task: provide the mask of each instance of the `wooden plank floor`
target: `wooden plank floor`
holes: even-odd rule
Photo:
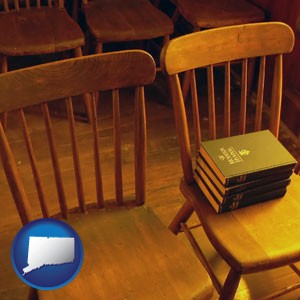
[[[147,189],[147,202],[156,212],[167,226],[183,202],[183,198],[178,189],[178,185],[181,174],[181,168],[172,109],[170,105],[163,104],[168,102],[164,78],[159,77],[155,84],[146,90],[147,102],[148,148]],[[0,170],[0,201],[1,205],[0,214],[0,300],[17,299],[26,299],[27,286],[18,279],[11,266],[9,253],[12,241],[17,231],[21,226],[15,211],[15,207],[11,198],[1,165]],[[284,285],[291,283],[297,279],[289,268],[282,268],[278,270],[257,275],[244,276],[238,292],[237,299],[257,299],[265,293],[268,288],[279,288]],[[112,138],[110,104],[109,96],[102,96],[100,103],[102,109],[99,113],[101,126],[100,139],[106,146],[105,153],[110,151]],[[211,247],[200,229],[196,229],[198,239],[204,244],[211,262],[223,279],[228,268]],[[20,134],[15,131],[17,120],[15,114],[10,114],[8,126],[9,133],[13,140],[14,149],[19,157],[18,164],[23,166],[25,171],[28,166],[22,150],[19,146]],[[132,110],[130,101],[121,101],[121,111],[126,112],[122,120],[123,135],[127,138],[131,134]],[[295,156],[299,158],[300,149],[289,137],[287,131],[281,130],[280,139]],[[32,110],[27,118],[32,130],[38,131],[43,127],[40,114]],[[85,123],[76,123],[81,140],[89,139],[89,125]],[[63,132],[64,120],[63,113],[53,119],[54,125],[61,127]],[[280,299],[300,299],[300,290],[285,296]],[[42,159],[47,148],[44,142],[40,141],[39,157]],[[67,165],[71,159],[67,150],[65,156],[61,158],[62,163]],[[127,158],[130,162],[132,146],[128,144],[124,149],[129,153]],[[107,154],[108,161],[107,168],[104,172],[110,173],[111,167],[110,156]],[[180,234],[179,239],[186,243],[185,237]],[[47,171],[48,166],[41,164],[40,167]],[[197,221],[195,215],[190,222],[193,223]],[[54,192],[50,186],[48,193]],[[106,191],[109,198],[111,190]],[[91,194],[88,199],[94,200]],[[64,139],[63,135],[58,139]]]

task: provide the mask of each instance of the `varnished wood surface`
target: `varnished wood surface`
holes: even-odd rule
[[[182,204],[184,200],[178,187],[179,180],[182,175],[178,146],[175,131],[173,112],[171,108],[159,103],[165,101],[166,95],[161,89],[165,81],[162,77],[157,79],[156,84],[146,90],[146,101],[148,132],[148,146],[147,156],[148,160],[147,173],[147,202],[155,211],[166,226],[168,225]],[[4,300],[21,300],[26,299],[28,288],[15,274],[10,263],[10,247],[14,237],[21,225],[18,219],[2,168],[0,166],[0,177],[1,203],[5,203],[5,208],[1,204],[0,218],[0,298]],[[279,289],[283,286],[293,283],[297,278],[288,267],[277,270],[243,276],[237,295],[237,299],[248,299],[257,300],[261,296],[267,293],[267,288]],[[105,159],[104,177],[106,183],[110,182],[104,192],[107,197],[114,197],[114,180],[111,172],[113,165],[110,157],[112,152],[112,132],[111,95],[104,92],[102,100],[101,110],[99,110],[99,137]],[[55,203],[55,188],[52,184],[50,166],[44,161],[48,154],[47,143],[43,137],[44,126],[38,110],[26,113],[30,131],[36,132],[33,142],[39,149],[37,157],[39,170],[43,171],[42,181],[50,182],[45,192]],[[33,186],[32,180],[27,176],[29,164],[22,145],[22,132],[18,130],[19,120],[16,112],[9,115],[8,132],[13,149],[18,158],[18,166],[21,171],[22,179]],[[121,121],[122,139],[125,143],[123,157],[127,166],[132,159],[133,148],[130,143],[132,132],[132,100],[130,100],[132,93],[124,91],[121,96],[129,100],[120,102],[120,110],[125,113]],[[64,137],[69,128],[64,117],[53,117],[52,121],[55,128],[59,130],[60,134],[56,135],[57,142],[61,143],[63,152],[60,157],[67,186],[74,179],[72,174],[69,170],[71,162],[70,141]],[[198,228],[195,233],[198,240],[208,253],[211,264],[216,271],[222,283],[229,266],[217,255],[200,228]],[[86,179],[84,183],[87,202],[94,201],[95,193],[92,187],[93,176],[84,169],[90,165],[90,149],[84,155],[83,171]],[[90,142],[91,138],[89,124],[76,122],[80,145]],[[300,156],[300,150],[292,142],[285,132],[281,131],[280,138],[296,158]],[[32,187],[28,192],[30,204],[34,211],[38,211],[38,201],[37,196]],[[67,189],[68,200],[71,205],[76,205],[76,191],[69,187]],[[292,300],[299,299],[300,293],[296,291],[279,299]],[[183,243],[187,243],[185,235],[180,234],[178,237]],[[125,183],[132,184],[130,176],[124,176]],[[49,209],[51,213],[57,211],[53,202]],[[74,101],[75,109],[80,109],[80,102]],[[191,225],[198,221],[194,216],[191,220]],[[62,114],[65,106],[61,105]],[[34,213],[37,218],[42,215]],[[213,299],[217,299],[216,294]]]
[[[227,262],[238,270],[245,273],[249,273],[290,264],[300,259],[300,251],[298,242],[300,238],[300,222],[299,218],[300,212],[300,177],[293,174],[291,184],[288,188],[287,194],[284,197],[255,205],[242,209],[218,215],[204,198],[196,184],[189,186],[182,181],[181,184],[181,190],[186,197],[192,200],[196,208],[208,236],[218,249],[223,249],[221,254]],[[230,236],[230,242],[227,241]]]
[[[85,91],[92,92],[104,90],[127,87],[137,85],[143,85],[151,83],[155,77],[155,69],[153,66],[153,58],[148,54],[143,51],[137,50],[133,50],[126,52],[116,52],[112,54],[95,55],[87,57],[75,58],[68,61],[60,61],[39,66],[30,67],[25,70],[16,70],[0,76],[0,98],[4,100],[1,104],[0,112],[12,110],[46,101],[64,98],[65,97],[79,95]],[[10,95],[12,90],[15,91],[13,99]],[[49,88],[49,82],[57,89]],[[128,64],[123,64],[124,59],[128,61]],[[70,84],[65,84],[66,79]],[[5,102],[4,99],[11,99]],[[105,78],[108,80],[101,80]]]
[[[103,0],[91,0],[84,4],[84,10],[89,30],[98,42],[106,43],[109,42],[131,41],[151,39],[157,37],[162,37],[171,34],[173,31],[173,25],[171,19],[166,15],[155,7],[147,0],[119,0],[115,1]]]
[[[24,95],[25,100],[11,103],[10,110],[23,109],[17,115],[21,117],[22,125],[26,129],[25,144],[19,139],[19,146],[26,161],[24,168],[18,168],[19,155],[15,155],[13,137],[0,126],[0,153],[4,171],[21,221],[24,224],[41,216],[45,211],[39,200],[33,204],[31,197],[36,199],[35,180],[31,180],[38,168],[40,174],[50,215],[59,216],[77,228],[83,240],[85,256],[82,276],[66,289],[59,289],[58,293],[41,293],[43,299],[122,299],[126,298],[139,299],[210,299],[213,293],[213,287],[207,274],[190,249],[168,230],[151,210],[143,206],[146,194],[146,111],[143,85],[152,83],[155,75],[155,63],[149,54],[143,51],[130,51],[97,55],[51,63],[0,75],[0,80],[4,92],[0,96],[1,111],[7,112],[5,103],[9,92],[3,87],[13,81],[18,86],[16,96]],[[102,125],[96,112],[95,97],[93,99],[91,124],[82,124],[89,134],[83,138],[77,134],[70,97],[93,89],[103,91],[107,89],[113,90],[113,109],[109,108],[109,114],[115,114],[109,118],[112,142],[108,148],[99,138],[99,129]],[[132,108],[128,117],[131,121],[131,127],[121,131],[120,102],[117,96],[121,87],[130,87],[130,96],[126,97]],[[59,126],[53,122],[49,107],[56,91],[56,98],[67,97],[67,101],[61,100],[67,107],[68,118],[61,119]],[[25,115],[35,112],[38,108],[37,118],[44,121],[43,129],[35,131],[24,119]],[[114,161],[124,166],[121,195],[119,187],[114,188],[115,182],[120,184],[120,167],[113,168]],[[41,147],[34,147],[34,159],[26,159],[25,148],[31,149],[28,144],[35,146],[38,140]],[[108,107],[102,101],[99,106],[100,111]],[[84,200],[79,198],[84,188],[86,192]],[[121,207],[123,195],[126,200],[126,207]],[[90,207],[86,203],[93,204],[95,215]],[[88,76],[85,80],[79,71]],[[43,158],[39,157],[44,146]],[[130,146],[131,152],[125,151]],[[65,155],[66,161],[62,160]]]
[[[174,74],[188,70],[214,64],[240,59],[247,57],[254,57],[291,52],[294,45],[294,36],[293,32],[289,26],[283,23],[275,22],[270,23],[259,23],[237,26],[218,28],[190,34],[171,40],[169,44],[169,48],[164,48],[161,57],[164,62],[161,61],[162,68],[170,74]],[[195,49],[202,50],[200,56]]]
[[[248,126],[250,124],[247,100],[247,76],[248,58],[274,54],[273,89],[269,114],[269,123],[268,127],[277,138],[279,132],[281,104],[282,98],[282,53],[291,52],[294,44],[294,34],[287,24],[271,22],[231,26],[194,33],[175,39],[165,46],[161,55],[161,65],[169,76],[178,140],[180,147],[181,161],[184,179],[181,183],[181,190],[186,199],[194,208],[205,231],[208,238],[220,256],[224,258],[230,267],[227,277],[220,293],[220,299],[233,299],[242,274],[264,271],[283,266],[287,266],[300,260],[300,247],[299,240],[300,224],[299,220],[300,212],[298,204],[299,194],[299,177],[296,177],[283,201],[283,207],[271,206],[270,211],[266,208],[274,202],[265,203],[225,214],[218,215],[214,212],[212,217],[212,208],[207,204],[193,178],[193,167],[196,157],[194,153],[192,138],[196,135],[196,141],[207,135],[209,140],[223,135],[217,128],[217,103],[215,95],[215,85],[213,65],[243,58],[242,74],[240,88],[240,101],[238,107],[231,105],[232,109],[239,110],[239,118],[227,120],[229,111],[220,109],[220,114],[225,113],[228,115],[224,117],[225,133],[228,129],[228,121],[232,124],[238,123],[238,130],[234,133],[230,130],[229,135],[240,134],[251,132],[261,124],[260,117],[256,116],[256,120],[259,124]],[[189,123],[195,123],[186,112],[186,106],[183,100],[183,88],[179,80],[179,72],[189,71],[200,67],[207,67],[208,92],[207,97],[207,117],[203,117],[203,110],[197,111],[192,114],[198,114],[202,117],[200,138],[198,137],[200,128],[193,133],[190,129]],[[178,233],[179,224],[189,218],[191,211],[187,202],[179,211],[171,223],[170,228],[174,233]],[[264,58],[261,62],[258,97],[263,95]],[[228,92],[228,80],[225,79],[225,106]],[[272,33],[268,41],[264,45],[265,35],[268,31]],[[261,114],[261,99],[258,99],[257,113]],[[194,91],[191,96],[193,102],[198,101]],[[225,77],[229,73],[225,64]],[[194,103],[192,109],[199,108]],[[196,118],[196,124],[201,125]]]
[[[69,222],[81,237],[85,251],[83,266],[78,276],[66,287],[55,291],[39,291],[39,299],[82,299],[83,295],[87,299],[150,299],[182,300],[193,299],[209,299],[213,291],[209,280],[200,263],[189,249],[162,224],[151,209],[142,206],[130,209],[124,208],[118,208],[113,211],[89,210],[87,215],[71,215]]]
[[[265,19],[264,13],[262,10],[250,3],[250,1],[244,0],[234,1],[236,0],[226,0],[222,1],[214,0],[209,1],[203,0],[176,0],[177,6],[182,16],[195,27],[202,28],[214,28],[224,26],[234,25],[246,23],[259,22]]]
[[[65,9],[53,8],[48,7],[34,8],[29,9],[22,8],[20,11],[0,12],[0,53],[9,56],[18,56],[38,54],[53,53],[76,48],[84,45],[84,36],[78,24],[70,17]]]

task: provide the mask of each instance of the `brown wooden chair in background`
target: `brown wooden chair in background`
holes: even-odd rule
[[[76,57],[82,56],[82,50],[81,48],[84,44],[84,35],[79,26],[69,15],[64,7],[64,1],[60,0],[54,2],[51,0],[44,2],[37,0],[34,5],[30,0],[21,1],[17,0],[15,1],[3,0],[3,9],[0,13],[0,39],[1,73],[7,72],[9,68],[8,64],[9,58],[15,56],[38,55],[60,52],[70,50],[74,50]],[[86,94],[84,98],[87,115],[89,116],[90,112],[89,105],[89,98]],[[2,120],[5,127],[6,125],[6,115],[2,114]]]
[[[265,21],[265,12],[247,0],[209,0],[211,1],[203,0],[170,0],[176,7],[173,17],[175,23],[181,15],[187,22],[191,24],[194,32],[202,30],[234,25]],[[190,84],[191,80],[189,71],[185,76],[183,87],[183,94],[185,100],[190,89]],[[249,66],[249,70],[248,85],[251,86],[254,74],[254,69],[255,65],[253,59]]]
[[[184,204],[170,225],[170,229],[177,234],[182,227],[192,242],[203,263],[209,272],[221,299],[227,300],[233,299],[242,275],[258,272],[289,265],[299,275],[299,270],[292,264],[300,260],[300,202],[300,176],[293,175],[291,184],[288,188],[287,194],[283,198],[235,210],[227,213],[217,214],[201,192],[194,180],[193,164],[196,160],[196,154],[192,154],[190,138],[194,138],[195,150],[199,149],[202,139],[214,139],[218,137],[245,133],[246,131],[261,130],[262,124],[265,68],[266,56],[272,55],[274,59],[273,89],[270,104],[270,122],[268,127],[277,138],[279,131],[282,89],[282,63],[283,53],[291,52],[294,44],[294,33],[288,25],[281,23],[255,23],[208,30],[190,34],[174,39],[162,50],[161,61],[162,68],[169,76],[183,171],[183,178],[180,183],[180,189],[186,200]],[[199,247],[191,231],[185,223],[195,211],[210,242],[223,259],[228,263],[230,271],[225,281],[221,280],[214,273]],[[260,67],[256,105],[255,120],[247,118],[246,86],[247,76],[246,68],[247,60],[255,57],[260,57]],[[192,79],[191,91],[192,95],[193,126],[189,126],[178,74],[191,69]],[[231,62],[238,59],[243,61],[241,99],[238,103],[231,103],[230,74]],[[213,64],[225,63],[225,94],[223,107],[218,106],[215,99]],[[207,67],[208,79],[208,101],[206,106],[203,99],[198,103],[195,69]],[[224,124],[218,127],[216,116],[216,110],[224,112]],[[232,109],[239,107],[239,123],[231,117]],[[279,291],[277,295],[300,286],[299,281],[295,286]],[[208,107],[208,121],[204,120],[205,115],[204,108]]]
[[[173,24],[170,18],[156,7],[148,0],[83,0],[83,10],[89,33],[96,42],[96,53],[101,53],[103,50],[103,45],[109,43],[117,42],[148,41],[157,38],[163,38],[163,45],[169,40],[169,36],[173,31]]]
[[[23,225],[36,218],[53,216],[65,219],[78,233],[82,240],[84,249],[84,260],[82,268],[77,277],[65,287],[52,291],[38,291],[39,299],[209,299],[213,292],[213,287],[206,272],[189,248],[184,245],[164,226],[151,209],[144,205],[146,192],[146,124],[144,92],[143,86],[153,83],[155,76],[155,64],[153,58],[146,52],[139,50],[129,50],[70,59],[19,70],[0,75],[0,112],[16,111],[20,118],[21,130],[24,134],[24,149],[18,141],[18,150],[23,149],[15,159],[13,153],[13,145],[9,144],[10,128],[6,133],[0,123],[0,151],[3,167],[21,220]],[[95,109],[95,96],[92,102],[92,110],[93,116],[91,124],[78,124],[86,127],[85,131],[90,130],[90,139],[76,136],[71,97],[87,92],[105,91],[113,90],[112,110],[113,114],[113,144],[107,147],[107,139],[100,146],[97,115]],[[121,142],[120,100],[130,101],[134,107],[134,117],[132,135],[122,138],[128,149],[125,154]],[[68,115],[68,120],[62,119],[55,125],[49,113],[48,103],[57,98],[65,98]],[[36,128],[32,132],[25,118],[25,107],[28,114],[36,113],[36,117],[45,122],[45,130]],[[128,94],[124,100],[118,89],[135,87],[135,93],[131,90],[134,99],[130,99]],[[34,105],[41,108],[42,114],[28,108]],[[32,169],[35,184],[29,181],[29,170]],[[39,196],[34,203],[34,189],[35,185]],[[48,173],[53,164],[54,178]],[[112,198],[115,190],[115,201],[108,201],[104,198]],[[29,160],[24,157],[25,149],[28,150]],[[47,154],[46,139],[49,144],[49,158]],[[24,183],[31,197],[27,198]],[[22,160],[22,165],[17,166],[16,160]],[[55,203],[55,188],[59,202]],[[18,135],[15,127],[13,137]],[[34,145],[40,145],[36,152]],[[100,153],[103,154],[100,165]],[[25,181],[20,178],[25,174]],[[41,207],[39,212],[38,199]],[[127,156],[122,160],[122,154]]]

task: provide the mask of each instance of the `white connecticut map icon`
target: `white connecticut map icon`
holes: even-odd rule
[[[75,239],[68,237],[47,237],[29,236],[28,254],[27,261],[28,265],[23,270],[23,276],[28,273],[44,266],[51,265],[59,265],[69,263],[73,263],[75,258]]]

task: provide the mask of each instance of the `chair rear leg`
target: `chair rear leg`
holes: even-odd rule
[[[235,294],[239,284],[241,278],[241,274],[236,272],[236,271],[231,268],[228,274],[226,279],[222,290],[220,296],[219,300],[229,300],[234,299]]]
[[[190,201],[185,201],[185,202],[177,213],[176,215],[168,227],[174,234],[178,234],[181,229],[181,223],[185,223],[190,217],[194,211],[194,210],[193,206],[188,202]]]
[[[188,100],[187,99],[188,94],[191,86],[192,76],[192,72],[191,70],[184,72],[184,76],[182,86],[182,93],[184,101]],[[196,27],[194,27],[194,32],[200,31],[200,28]]]

